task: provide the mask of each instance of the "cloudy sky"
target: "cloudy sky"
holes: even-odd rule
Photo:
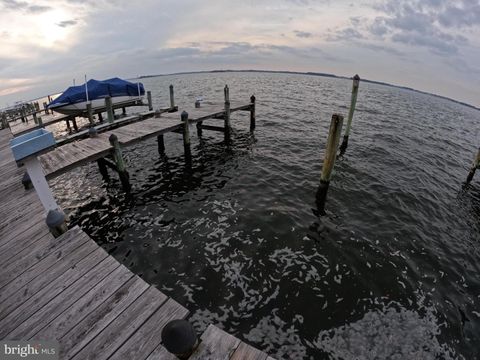
[[[117,0],[0,0],[0,107],[18,100],[25,100],[62,90],[71,84],[74,77],[79,83],[85,74],[98,79],[116,76],[128,78],[140,75],[216,69],[264,69],[324,72],[350,76],[358,72],[361,77],[410,87],[446,96],[480,106],[480,0],[347,0],[246,0],[242,1],[212,0],[141,0],[137,1]]]

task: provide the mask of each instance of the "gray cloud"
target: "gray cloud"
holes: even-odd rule
[[[295,35],[300,38],[308,38],[312,37],[312,33],[303,31],[295,30],[294,31]]]
[[[51,10],[51,8],[52,7],[48,6],[32,5],[27,8],[27,11],[31,13],[42,13]]]
[[[24,10],[30,13],[40,13],[45,12],[50,10],[51,8],[50,6],[34,5],[28,5],[30,4],[24,1],[10,0],[0,0],[0,4],[2,4],[5,9],[12,10]]]
[[[344,41],[355,41],[361,39],[365,38],[364,37],[360,32],[352,27],[349,27],[342,29],[329,34],[326,36],[326,40],[329,41],[333,42]]]
[[[77,20],[66,20],[64,21],[60,21],[62,22],[55,24],[58,26],[63,28],[77,24]]]

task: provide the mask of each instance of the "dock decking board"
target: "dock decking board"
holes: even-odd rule
[[[0,230],[0,339],[43,339],[60,341],[60,359],[177,359],[161,345],[161,330],[168,321],[187,317],[189,311],[131,272],[111,257],[79,228],[74,227],[58,238],[53,238],[45,224],[45,213],[34,190],[25,190],[20,182],[25,170],[14,163],[9,144],[10,135],[7,130],[1,130],[0,135],[0,212],[2,219]],[[99,134],[95,137],[65,144],[41,156],[41,162],[49,178],[110,154],[111,146],[107,138],[114,132],[123,146],[133,144],[150,137],[181,129],[180,113],[170,113],[158,118],[152,118],[128,124]],[[251,356],[246,358],[264,360],[266,355],[210,324],[201,338],[202,342],[191,358],[196,359],[238,359],[242,356]],[[222,106],[208,105],[196,111],[191,110],[190,123],[208,118],[222,117],[225,113]],[[241,105],[238,109],[250,109],[251,104]]]

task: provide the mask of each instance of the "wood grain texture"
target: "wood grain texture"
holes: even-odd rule
[[[205,332],[201,335],[201,343],[188,360],[226,360],[230,359],[232,355],[240,344],[240,340],[218,328],[213,325],[209,325]]]

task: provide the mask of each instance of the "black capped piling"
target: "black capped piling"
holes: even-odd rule
[[[173,320],[166,324],[161,333],[162,343],[166,349],[180,359],[188,359],[198,345],[198,337],[191,323],[183,319],[181,320]]]
[[[353,78],[351,98],[350,106],[348,115],[346,128],[342,143],[340,147],[340,154],[344,154],[348,146],[349,135],[351,130],[351,127],[357,99],[358,90],[359,88],[360,78],[357,73]]]
[[[114,114],[113,109],[112,100],[110,96],[106,96],[108,97],[105,97],[105,105],[107,113],[108,122],[111,123],[115,122],[114,121]]]
[[[49,210],[46,219],[46,223],[50,231],[54,237],[58,237],[64,233],[68,231],[68,227],[66,223],[66,216],[63,211],[59,209]]]
[[[254,95],[253,94],[250,98],[251,105],[250,110],[250,131],[254,131],[255,127],[256,127],[255,110],[255,103],[256,99]]]
[[[228,85],[225,85],[224,90],[224,108],[225,112],[224,119],[224,130],[225,128],[224,136],[225,142],[229,142],[230,140],[231,127],[230,120],[230,105],[229,90]]]
[[[147,95],[148,107],[149,111],[152,111],[153,110],[153,106],[152,97],[151,91],[147,91]]]
[[[111,134],[109,138],[109,142],[113,147],[113,157],[115,162],[117,173],[118,171],[119,176],[122,186],[126,192],[130,192],[131,186],[129,180],[129,175],[126,169],[126,166],[124,161],[120,144],[118,138],[115,134]]]
[[[332,117],[327,142],[319,185],[316,196],[317,207],[321,215],[325,214],[325,205],[330,181],[335,161],[341,133],[343,122],[343,116],[335,113]]]
[[[472,180],[476,171],[480,165],[480,148],[479,148],[471,167],[468,175],[466,181],[467,184],[469,184]]]
[[[181,114],[181,120],[183,124],[183,139],[184,145],[185,159],[187,163],[191,163],[191,158],[190,137],[189,130],[188,113],[184,110]]]
[[[98,136],[98,132],[96,128],[95,127],[91,127],[90,129],[89,127],[88,133],[89,137],[93,138]]]

